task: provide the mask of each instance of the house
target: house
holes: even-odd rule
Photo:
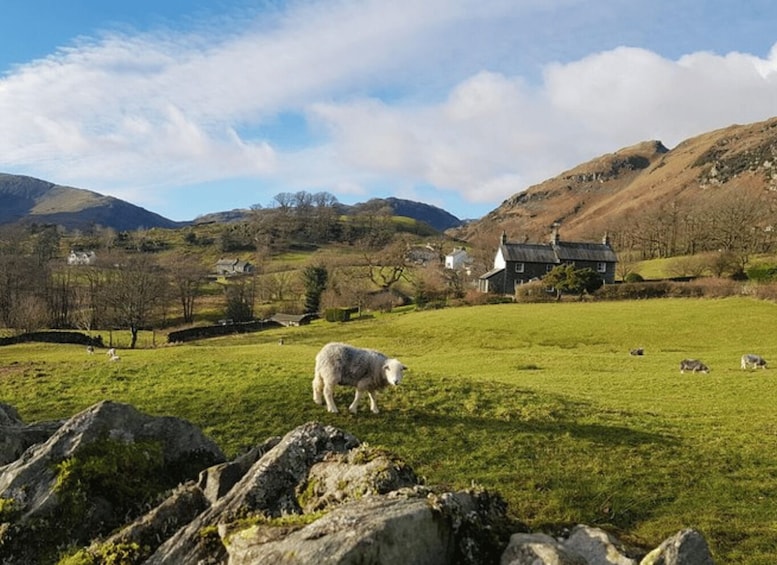
[[[617,257],[609,242],[609,238],[606,233],[601,243],[564,242],[560,240],[558,223],[554,225],[549,243],[518,243],[508,242],[506,234],[502,234],[500,243],[495,256],[493,269],[481,276],[478,282],[478,289],[482,292],[502,294],[513,294],[517,286],[533,280],[540,279],[558,265],[572,265],[577,269],[589,268],[600,275],[604,283],[614,283]]]
[[[77,251],[71,250],[68,256],[67,261],[68,265],[91,265],[95,263],[97,259],[96,254],[92,251]]]
[[[310,323],[316,316],[313,314],[299,314],[301,315],[294,314],[276,313],[269,319],[272,321],[286,327],[292,327],[306,325]]]
[[[470,262],[470,258],[466,251],[462,248],[455,248],[452,252],[445,256],[445,268],[453,270],[457,270],[462,268]]]
[[[252,273],[254,269],[253,265],[247,261],[231,258],[225,258],[221,257],[216,264],[216,273],[220,275],[231,276],[231,275],[248,274]]]
[[[416,245],[408,249],[405,258],[407,262],[418,265],[439,264],[440,260],[440,252],[428,243],[427,245]]]

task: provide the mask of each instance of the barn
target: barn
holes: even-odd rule
[[[549,243],[525,243],[509,242],[504,232],[495,256],[493,268],[478,278],[478,289],[482,292],[501,294],[513,294],[517,286],[543,277],[554,268],[560,265],[572,265],[577,269],[589,268],[600,275],[605,284],[614,282],[617,257],[610,244],[608,236],[604,236],[601,243],[573,242],[561,241],[559,234],[559,224],[554,224]]]

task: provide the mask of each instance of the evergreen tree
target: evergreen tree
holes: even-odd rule
[[[319,311],[322,294],[326,288],[328,277],[328,272],[325,267],[318,265],[309,265],[303,270],[302,274],[305,291],[305,303],[304,307],[306,313],[315,313]]]

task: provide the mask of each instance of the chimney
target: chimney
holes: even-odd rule
[[[560,239],[559,233],[559,229],[561,224],[558,222],[554,222],[552,225],[551,239],[550,242],[553,246],[559,243]]]
[[[605,232],[602,239],[602,243],[607,246],[610,246],[610,240],[609,235],[607,231],[605,231]]]
[[[503,245],[507,243],[507,236],[505,231],[503,231],[500,239],[500,243]]]

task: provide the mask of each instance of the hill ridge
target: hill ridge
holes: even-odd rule
[[[511,237],[537,241],[545,239],[553,223],[561,222],[565,237],[598,240],[604,232],[617,232],[626,223],[641,215],[654,212],[675,202],[691,209],[704,206],[713,197],[748,194],[777,205],[777,117],[751,124],[729,126],[688,138],[669,150],[658,140],[645,141],[594,158],[514,194],[482,218],[447,233],[474,244],[493,245],[503,230]]]

